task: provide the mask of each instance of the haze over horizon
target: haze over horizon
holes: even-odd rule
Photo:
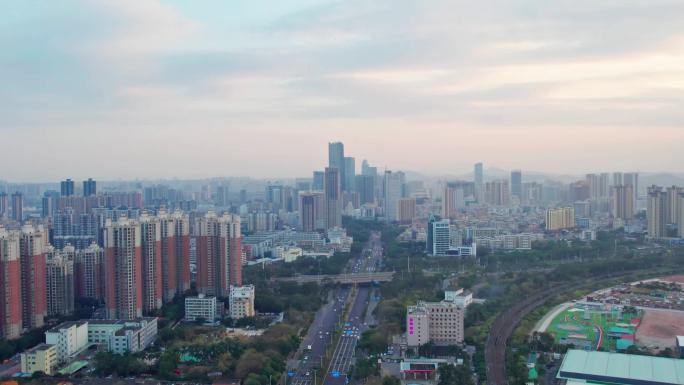
[[[327,142],[344,141],[346,154],[381,168],[416,171],[429,175],[467,173],[476,161],[500,168],[575,175],[596,171],[683,172],[684,34],[681,29],[684,3],[676,1],[633,1],[628,3],[495,1],[485,4],[445,1],[376,1],[214,1],[198,2],[131,0],[115,2],[74,0],[55,3],[7,1],[0,24],[0,83],[0,164],[8,164],[0,178],[13,182],[53,181],[91,177],[102,180],[247,176],[269,178],[306,176],[327,164]]]

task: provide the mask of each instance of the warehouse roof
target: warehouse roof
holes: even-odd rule
[[[589,352],[581,350],[568,350],[560,369],[557,377],[562,379],[612,383],[631,385],[684,385],[684,360],[670,358],[633,355],[593,351]]]

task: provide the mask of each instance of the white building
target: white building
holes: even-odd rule
[[[230,286],[229,307],[230,317],[233,319],[239,319],[247,317],[253,317],[255,314],[254,303],[255,293],[253,285],[246,285],[242,286]]]
[[[66,364],[73,360],[74,357],[88,346],[88,322],[84,320],[79,321],[73,321],[65,322],[45,332],[46,343],[55,346],[57,353],[57,359],[59,364]]]
[[[144,350],[156,339],[157,333],[157,318],[149,317],[144,317],[128,321],[116,320],[88,320],[88,342],[99,344],[105,346],[107,350],[116,354],[133,353]]]
[[[39,371],[44,373],[47,375],[53,375],[58,363],[58,355],[56,346],[42,343],[21,353],[20,357],[21,359],[21,373],[34,373]]]
[[[448,302],[452,302],[466,309],[473,301],[473,296],[471,292],[466,292],[465,293],[463,289],[459,289],[454,291],[445,291],[444,296],[444,301]]]
[[[196,297],[185,297],[185,320],[194,322],[199,318],[209,321],[213,321],[219,318],[222,313],[219,308],[219,305],[223,307],[223,302],[217,301],[217,298],[213,296],[205,296],[204,294],[200,294]]]
[[[464,320],[465,310],[467,306],[472,300],[472,296],[463,295],[462,292],[446,292],[445,297],[451,299],[438,302],[429,302],[419,301],[417,305],[407,307],[406,327],[407,331],[407,346],[419,346],[431,342],[437,345],[454,345],[463,343],[464,335]]]

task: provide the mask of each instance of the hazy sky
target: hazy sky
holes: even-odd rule
[[[632,1],[562,1],[346,0],[342,1],[280,0],[153,1],[149,0],[51,1],[6,0],[0,7],[0,180],[41,181],[92,176],[99,179],[161,177],[253,176],[258,177],[305,176],[327,164],[327,141],[344,140],[347,153],[381,167],[436,173],[461,173],[480,160],[491,166],[563,173],[580,173],[593,170],[684,171],[684,1]]]

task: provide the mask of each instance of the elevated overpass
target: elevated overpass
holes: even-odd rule
[[[354,273],[334,275],[299,275],[292,277],[276,278],[273,280],[284,282],[296,282],[300,284],[312,282],[320,283],[325,282],[330,282],[344,284],[352,284],[378,282],[388,282],[392,280],[395,272],[366,272],[364,273]]]

